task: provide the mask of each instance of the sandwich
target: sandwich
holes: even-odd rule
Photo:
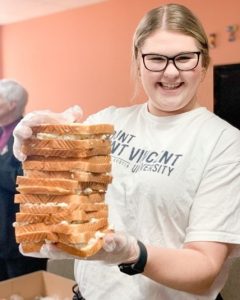
[[[65,124],[47,125],[41,125],[32,127],[33,136],[23,144],[23,151],[27,156],[34,155],[61,157],[70,157],[81,158],[99,155],[108,155],[111,151],[111,144],[109,137],[113,132],[113,126],[109,124],[87,125],[82,125],[74,123],[70,126]]]
[[[88,257],[94,255],[102,248],[103,236],[108,232],[112,231],[108,222],[108,207],[105,201],[105,196],[108,186],[112,182],[111,169],[111,146],[110,137],[114,130],[112,125],[108,124],[85,125],[75,124],[47,124],[36,126],[32,128],[33,133],[32,137],[24,142],[23,151],[27,156],[27,160],[23,164],[23,176],[18,176],[16,181],[18,194],[15,195],[15,203],[19,204],[20,210],[16,214],[15,231],[16,241],[21,244],[24,252],[38,252],[44,243],[52,243],[64,251],[80,257]]]

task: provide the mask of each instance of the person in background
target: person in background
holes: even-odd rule
[[[88,260],[75,259],[75,277],[83,297],[87,300],[161,300],[215,300],[226,282],[232,257],[239,256],[240,232],[240,131],[200,105],[197,95],[198,89],[205,76],[210,61],[207,35],[198,19],[187,7],[177,4],[166,4],[148,12],[139,23],[133,39],[133,59],[137,81],[141,82],[147,96],[145,103],[122,108],[111,106],[87,118],[84,124],[110,123],[114,124],[116,133],[112,136],[112,169],[113,181],[106,194],[106,200],[109,206],[109,222],[114,225],[115,232],[104,237],[103,249]],[[31,134],[31,125],[42,123],[63,121],[63,115],[66,122],[70,121],[69,109],[61,114],[38,112],[32,112],[15,130],[14,154],[21,160],[26,159],[20,147],[23,140]],[[43,246],[39,253],[31,253],[32,256],[59,258],[70,256],[49,244]],[[72,121],[77,118],[76,107],[72,107]]]
[[[22,175],[21,163],[17,160],[13,154],[13,136],[12,134],[15,127],[22,118],[28,99],[28,94],[24,87],[14,80],[6,79],[2,79],[0,82],[0,215],[1,213],[0,222],[0,281],[39,270],[46,270],[47,263],[47,259],[41,259],[23,256],[19,251],[18,245],[15,239],[15,234],[13,224],[15,221],[15,215],[18,210],[18,205],[14,203],[14,196],[16,192],[16,175]]]

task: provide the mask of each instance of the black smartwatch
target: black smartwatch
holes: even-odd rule
[[[137,262],[133,263],[123,263],[118,265],[120,271],[129,275],[133,275],[138,274],[143,272],[146,264],[147,262],[147,251],[145,246],[142,242],[138,241],[137,242],[140,249],[140,254],[138,259]]]

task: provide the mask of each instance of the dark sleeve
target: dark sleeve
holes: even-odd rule
[[[15,166],[10,166],[6,169],[7,168],[0,167],[0,189],[2,190],[6,190],[6,191],[11,193],[15,193],[16,189],[16,178],[17,176],[22,174],[22,169],[20,164],[18,164],[14,167]]]
[[[22,163],[15,158],[12,151],[12,140],[11,138],[8,144],[8,150],[6,154],[2,155],[0,155],[0,189],[5,192],[12,193],[14,194],[16,191],[16,178],[17,176],[22,175]]]

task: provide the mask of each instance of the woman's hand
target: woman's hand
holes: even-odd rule
[[[132,236],[122,232],[117,232],[113,233],[105,234],[104,240],[103,247],[97,254],[92,257],[92,260],[98,260],[102,261],[107,264],[111,264],[116,265],[123,263],[129,263],[137,261],[140,254],[140,249],[137,242],[136,238]]]
[[[77,105],[69,108],[61,113],[55,113],[48,110],[39,111],[35,111],[27,114],[18,124],[15,128],[13,132],[14,138],[13,151],[14,155],[19,161],[23,161],[26,159],[26,155],[21,151],[23,141],[31,137],[32,131],[31,127],[42,124],[46,123],[50,124],[63,123],[71,123],[75,122],[80,121],[83,113],[81,108]]]

